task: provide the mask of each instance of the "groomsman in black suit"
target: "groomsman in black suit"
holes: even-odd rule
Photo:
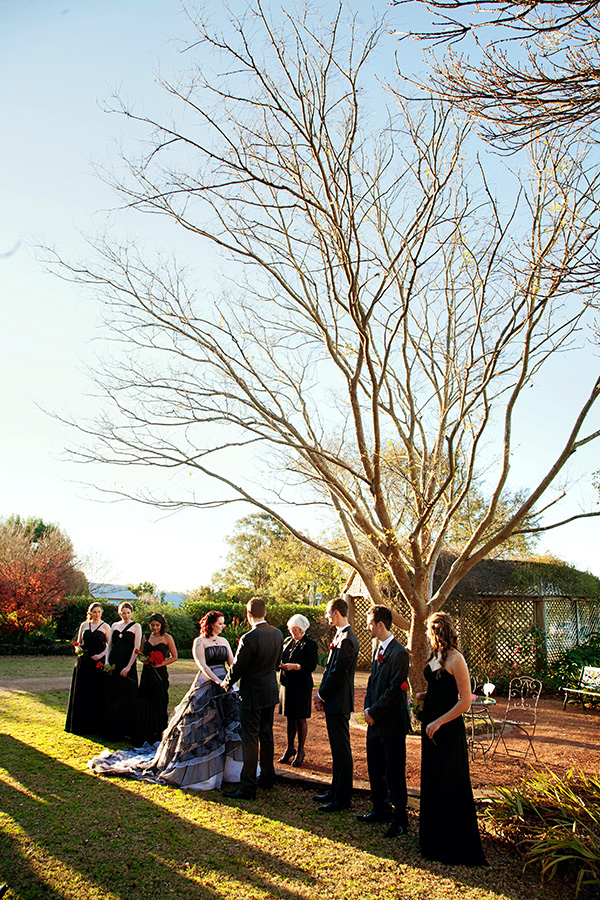
[[[409,653],[391,633],[392,611],[384,606],[374,606],[368,613],[367,626],[373,637],[380,641],[374,655],[365,698],[365,718],[368,725],[366,744],[368,769],[373,807],[372,812],[356,817],[361,821],[369,823],[384,821],[391,822],[385,837],[395,837],[405,834],[408,828],[406,772],[406,735],[410,729],[410,720],[407,702],[407,680],[409,669]]]
[[[238,681],[240,682],[241,711],[240,715],[243,763],[239,789],[223,792],[224,796],[236,799],[255,799],[257,785],[269,790],[274,784],[274,748],[273,727],[274,711],[278,698],[277,672],[281,660],[283,640],[281,631],[265,622],[266,604],[262,598],[256,597],[247,603],[247,617],[252,629],[241,637],[233,664],[221,686],[226,690]],[[260,745],[260,779],[256,779]]]
[[[350,742],[349,725],[350,715],[354,708],[354,679],[359,649],[358,641],[348,622],[348,602],[342,596],[330,602],[325,612],[329,623],[336,626],[336,634],[331,644],[327,665],[314,701],[317,711],[324,710],[332,758],[332,785],[324,795],[316,795],[315,799],[324,802],[317,809],[321,812],[336,812],[350,807],[353,785],[353,761]]]

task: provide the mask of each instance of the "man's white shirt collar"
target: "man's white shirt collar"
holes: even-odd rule
[[[336,627],[336,632],[333,643],[336,647],[342,642],[344,632],[349,628],[349,624],[341,627]]]
[[[262,620],[258,621],[254,621],[252,626],[252,630],[253,630],[260,624],[266,624],[266,619],[263,618]]]
[[[385,641],[381,641],[378,648],[378,651],[382,650],[385,652],[386,649],[389,644],[393,639],[393,634],[391,634],[389,638],[388,637]]]

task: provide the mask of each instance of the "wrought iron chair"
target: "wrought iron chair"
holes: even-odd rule
[[[523,733],[527,739],[527,745],[524,753],[513,748],[512,754],[525,758],[531,748],[536,761],[537,757],[533,742],[537,725],[537,709],[542,687],[542,681],[526,676],[522,676],[510,680],[507,704],[503,720],[494,720],[498,730],[498,736],[492,756],[494,755],[501,741],[507,755],[512,755],[505,741],[505,733],[516,729]]]

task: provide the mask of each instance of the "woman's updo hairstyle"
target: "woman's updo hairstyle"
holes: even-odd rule
[[[155,613],[150,616],[150,622],[154,621],[159,623],[160,627],[160,636],[164,635],[167,629],[167,622],[165,618],[161,613]]]
[[[212,637],[214,625],[219,618],[224,618],[224,614],[222,612],[211,610],[204,615],[200,622],[200,635],[204,637]]]

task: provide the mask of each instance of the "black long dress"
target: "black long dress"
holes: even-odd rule
[[[168,723],[168,702],[169,680],[167,668],[163,666],[157,668],[145,663],[142,668],[137,698],[135,721],[132,737],[135,746],[141,746],[145,743],[154,744],[159,741]],[[147,657],[154,651],[158,651],[166,658],[170,655],[169,648],[166,642],[150,643],[148,634],[143,642],[143,652]]]
[[[104,724],[104,674],[101,667],[103,663],[91,657],[103,653],[106,647],[107,639],[101,627],[104,623],[100,622],[93,630],[91,624],[82,631],[82,648],[85,653],[77,658],[72,677],[65,731],[79,735],[84,735],[102,732]]]
[[[135,709],[138,687],[138,675],[135,660],[125,678],[120,673],[128,664],[134,649],[135,641],[135,634],[129,630],[135,624],[131,622],[121,630],[113,629],[111,648],[108,663],[115,666],[114,670],[105,676],[106,692],[106,715],[103,733],[106,739],[116,741],[132,736],[133,728],[135,721]]]
[[[193,790],[208,790],[220,787],[223,782],[239,782],[242,764],[241,736],[239,720],[240,700],[236,691],[225,691],[200,670],[188,692],[175,710],[158,747],[104,753],[88,762],[88,767],[99,774],[131,777]],[[223,645],[205,647],[206,663],[221,680],[225,677],[228,648]]]
[[[312,673],[316,667],[318,659],[318,647],[315,641],[304,636],[297,643],[291,636],[284,643],[281,663],[292,663],[301,665],[301,670],[281,671],[280,676],[282,707],[283,716],[294,719],[305,719],[311,717],[311,709],[313,682]]]
[[[453,707],[459,698],[455,677],[444,669],[431,670],[429,664],[424,671],[428,686],[422,714],[422,745],[419,835],[422,856],[444,863],[473,866],[487,864],[482,848],[469,774],[468,751],[464,723],[462,716],[442,725],[431,740],[426,733],[426,726]]]

